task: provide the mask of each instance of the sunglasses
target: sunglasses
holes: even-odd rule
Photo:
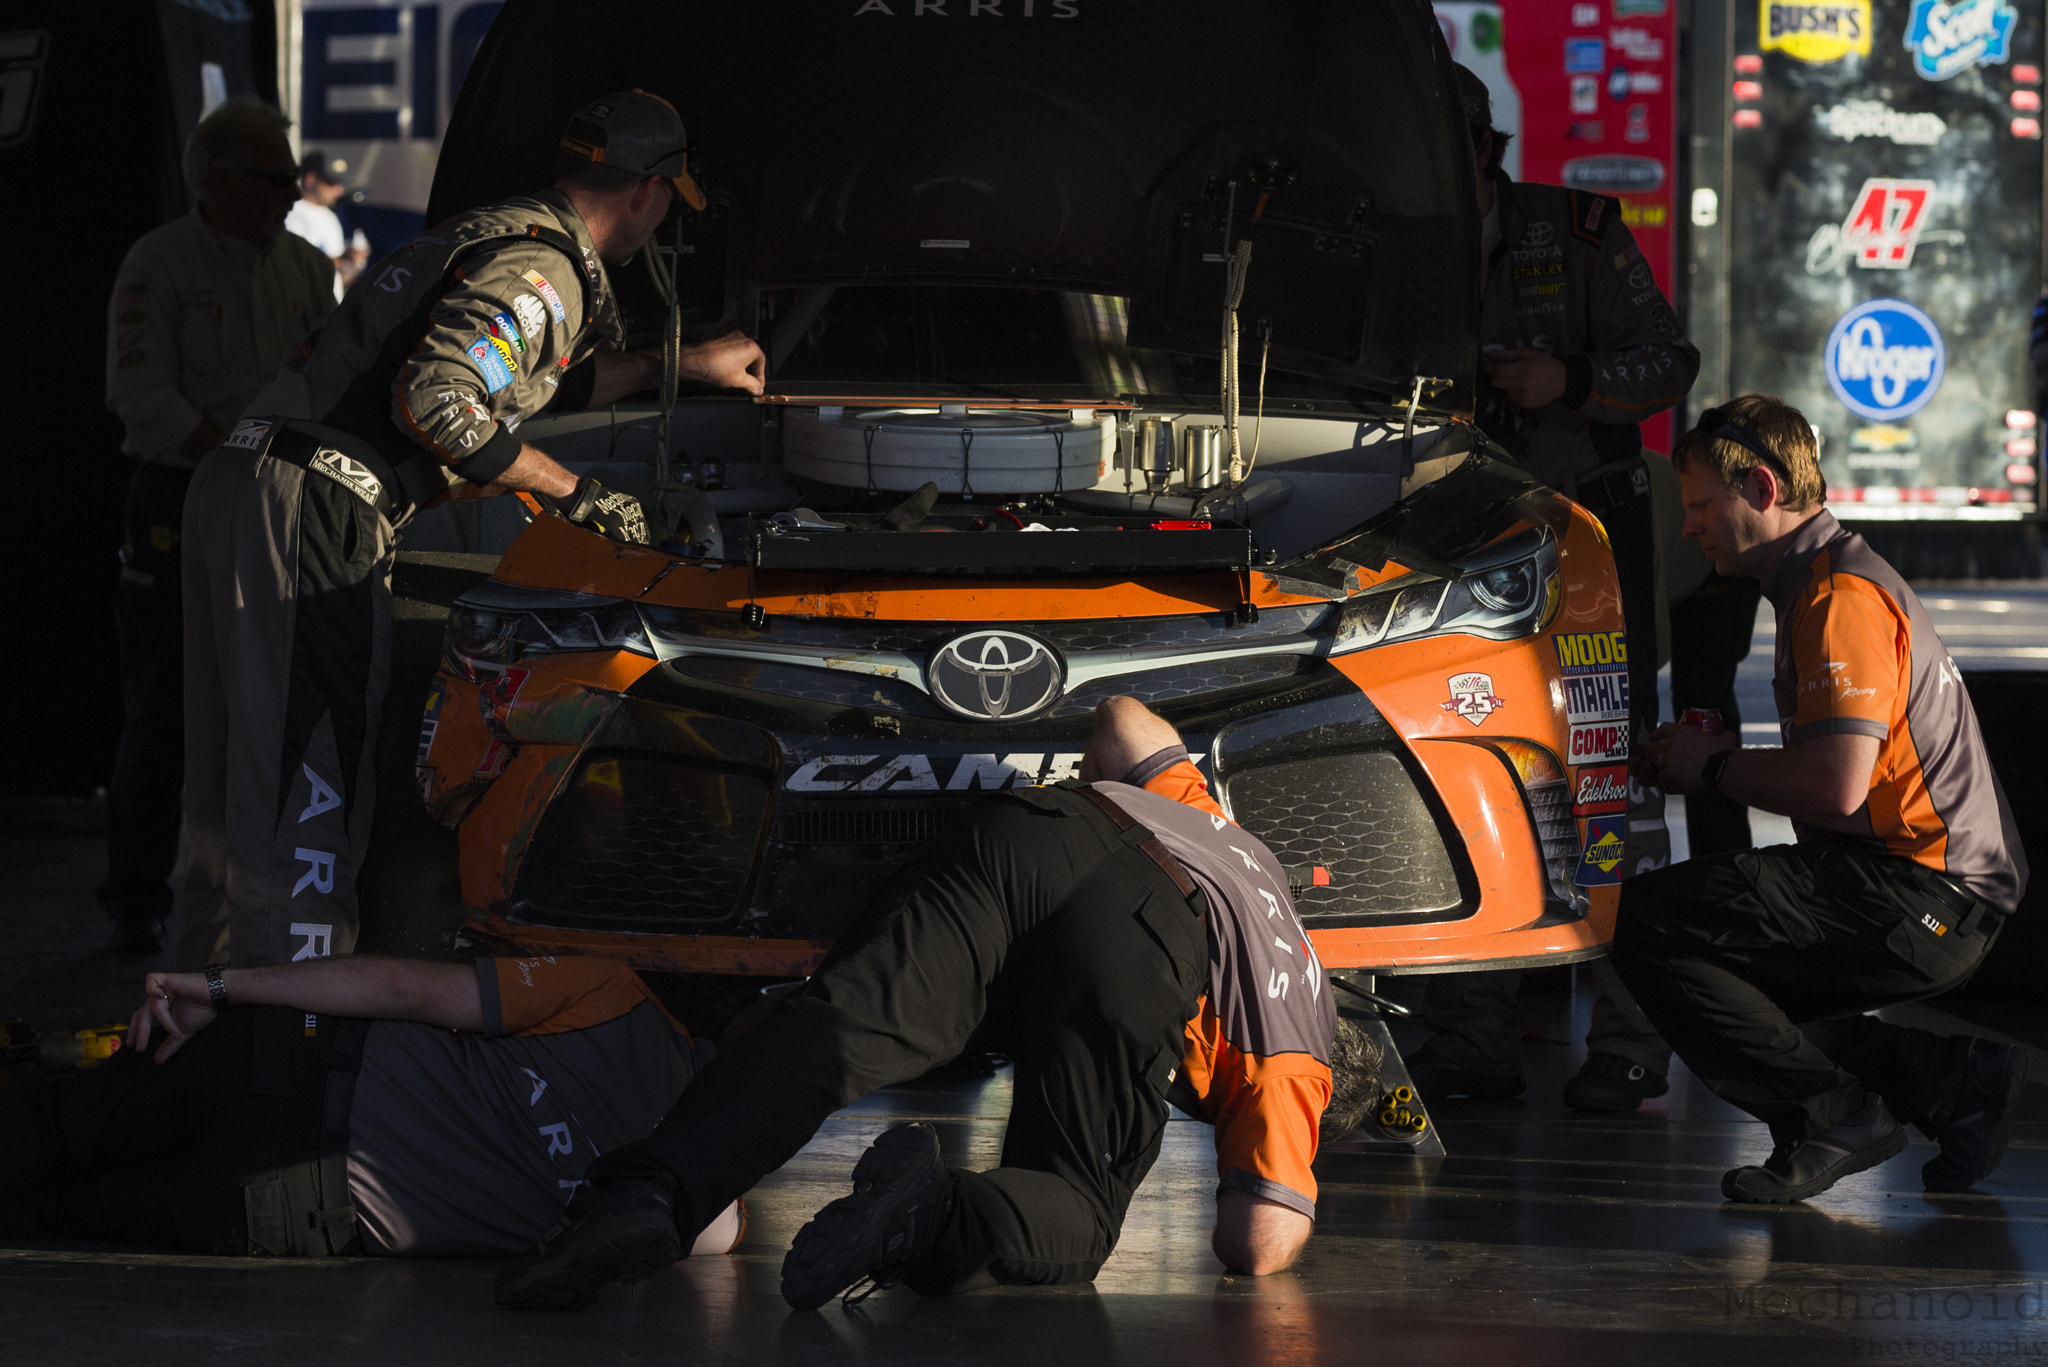
[[[1692,432],[1714,439],[1732,441],[1756,455],[1774,471],[1782,482],[1791,483],[1791,473],[1783,461],[1765,447],[1751,432],[1734,421],[1725,407],[1718,406],[1704,410]]]
[[[275,189],[296,189],[299,185],[299,175],[296,171],[291,173],[262,171],[249,168],[238,168],[240,174],[247,176]]]

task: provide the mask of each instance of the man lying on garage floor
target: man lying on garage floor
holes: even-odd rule
[[[499,1274],[496,1298],[508,1307],[558,1309],[584,1306],[609,1282],[638,1282],[678,1259],[716,1213],[796,1154],[834,1110],[977,1047],[1007,1054],[1016,1070],[1001,1167],[976,1173],[946,1166],[931,1125],[903,1124],[880,1135],[853,1171],[853,1193],[826,1206],[797,1236],[783,1264],[782,1293],[793,1306],[810,1309],[865,1280],[936,1295],[990,1285],[1090,1281],[1114,1248],[1129,1202],[1159,1153],[1169,1100],[1215,1124],[1220,1183],[1213,1247],[1228,1268],[1258,1275],[1292,1263],[1313,1225],[1317,1134],[1348,1131],[1372,1096],[1378,1061],[1347,1032],[1334,1102],[1330,1058],[1338,1017],[1320,965],[1292,909],[1285,872],[1270,850],[1224,817],[1172,726],[1129,697],[1100,706],[1078,785],[1007,791],[980,798],[934,851],[887,887],[812,979],[709,1065],[647,1139],[603,1154],[565,1217],[531,1253]]]
[[[702,1051],[626,967],[598,959],[484,959],[470,965],[354,956],[200,974],[150,974],[124,1050],[105,1065],[51,1082],[34,1073],[0,1086],[0,1235],[60,1234],[226,1255],[435,1254],[502,1255],[526,1248],[556,1219],[596,1153],[644,1132],[698,1071]],[[696,1251],[727,1251],[738,1241],[742,1212],[728,1204],[696,1240]],[[158,1032],[165,1036],[153,1059],[142,1054]]]

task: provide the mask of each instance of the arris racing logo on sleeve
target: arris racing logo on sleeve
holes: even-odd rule
[[[1852,52],[1866,57],[1871,52],[1872,8],[1869,0],[1832,0],[1828,3],[1785,3],[1780,0],[1761,0],[1758,27],[1758,44],[1761,51],[1781,50],[1796,60],[1810,64],[1834,63]]]

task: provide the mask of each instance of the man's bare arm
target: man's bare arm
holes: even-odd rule
[[[1310,1236],[1314,1224],[1310,1218],[1285,1205],[1239,1191],[1226,1190],[1218,1194],[1216,1222],[1211,1247],[1228,1270],[1258,1277],[1282,1270],[1294,1262]]]
[[[270,966],[223,970],[223,982],[231,1004],[286,1006],[308,1012],[365,1018],[409,1020],[453,1029],[480,1030],[484,1026],[482,996],[473,965],[353,955]],[[145,1001],[131,1019],[130,1048],[146,1050],[153,1030],[160,1027],[167,1038],[155,1057],[160,1064],[215,1017],[206,980],[201,973],[151,973],[145,979]]]
[[[1696,729],[1666,723],[1644,745],[1656,769],[1651,778],[1669,793],[1689,793],[1702,791],[1701,767],[1716,750],[1735,750],[1724,770],[1718,790],[1736,801],[1809,823],[1849,829],[1841,823],[1864,808],[1880,748],[1879,739],[1862,734],[1838,733],[1815,736],[1786,748],[1741,748],[1733,736],[1711,737]]]

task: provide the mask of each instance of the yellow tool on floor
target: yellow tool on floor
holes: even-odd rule
[[[1378,1123],[1383,1131],[1393,1137],[1421,1136],[1428,1128],[1428,1119],[1412,1088],[1405,1084],[1382,1093],[1378,1111]]]

